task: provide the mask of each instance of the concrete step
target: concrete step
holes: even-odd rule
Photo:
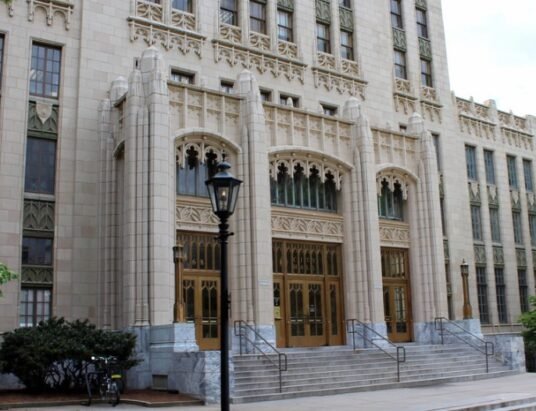
[[[511,394],[505,398],[484,400],[479,401],[477,400],[471,403],[447,408],[441,408],[441,411],[487,411],[491,410],[502,411],[515,411],[519,410],[528,411],[536,411],[536,397],[532,396],[520,398],[509,398],[513,395]],[[439,409],[437,410],[429,410],[432,411],[440,411]]]

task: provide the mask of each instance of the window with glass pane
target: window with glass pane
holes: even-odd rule
[[[278,23],[278,39],[286,41],[293,42],[293,17],[292,12],[288,11],[289,10],[278,9],[277,13]]]
[[[432,141],[433,141],[436,158],[437,166],[438,170],[441,170],[440,151],[440,140],[439,142],[440,137],[439,134],[435,133],[432,133]]]
[[[272,100],[272,94],[270,90],[262,90],[261,88],[260,93],[262,103],[263,102],[271,102]]]
[[[524,177],[525,183],[525,187],[526,191],[531,192],[533,191],[533,187],[532,168],[532,161],[530,160],[524,159],[523,162]]]
[[[339,5],[347,8],[351,8],[351,0],[339,0]]]
[[[335,116],[337,113],[337,107],[333,106],[326,105],[322,104],[321,107],[322,105],[323,114],[330,116]]]
[[[3,61],[4,43],[4,35],[1,35],[0,33],[0,90],[1,88],[1,84],[3,69]]]
[[[529,302],[528,287],[526,271],[525,269],[518,269],[518,279],[519,289],[520,305],[521,313],[529,311]]]
[[[421,71],[421,84],[424,86],[429,87],[433,87],[432,74],[432,65],[430,61],[424,59],[420,59]]]
[[[476,151],[475,147],[471,146],[466,146],[465,148],[466,156],[466,160],[467,176],[469,180],[474,180],[475,182],[478,178],[477,177],[476,152]]]
[[[317,50],[322,52],[329,53],[331,52],[330,41],[330,32],[329,34],[330,29],[329,25],[317,21],[316,26],[317,46]]]
[[[177,176],[176,181],[177,186],[175,191],[180,195],[187,195],[205,197],[209,196],[205,183],[207,179],[212,177],[217,171],[217,155],[212,152],[208,152],[203,160],[200,158],[200,154],[194,147],[190,147],[187,151],[186,164],[180,165],[176,164],[176,172]]]
[[[292,104],[291,105],[291,106],[296,108],[299,107],[299,99],[298,97],[290,96],[284,94],[280,94],[279,99],[279,104],[287,106],[290,98]]]
[[[53,238],[45,238],[24,236],[22,242],[22,265],[52,266],[53,258]]]
[[[522,244],[523,242],[522,233],[521,216],[520,212],[516,211],[512,211],[513,226],[514,236],[514,240],[516,244]]]
[[[473,239],[481,242],[482,238],[481,213],[480,206],[475,205],[471,205],[471,215],[472,229]]]
[[[56,141],[47,139],[28,137],[27,140],[26,157],[25,172],[25,192],[47,194],[54,194],[55,184]]]
[[[500,222],[499,209],[493,207],[489,209],[490,217],[490,221],[491,233],[492,241],[496,243],[500,243],[501,241],[500,228]]]
[[[234,84],[233,82],[225,81],[221,81],[220,86],[220,91],[221,91],[228,94],[233,94],[234,90]]]
[[[407,79],[406,60],[406,58],[405,53],[399,50],[394,50],[395,73],[395,77],[403,79]]]
[[[266,34],[266,6],[264,3],[255,1],[250,1],[250,30],[256,32]]]
[[[391,19],[392,27],[400,29],[403,29],[402,9],[401,4],[401,0],[391,0],[390,5],[391,3]]]
[[[416,13],[417,28],[418,36],[420,37],[428,39],[428,31],[427,20],[426,11],[417,8]]]
[[[192,12],[192,1],[190,0],[172,0],[172,8],[175,9],[184,11],[190,13]]]
[[[529,214],[529,225],[531,240],[531,244],[534,246],[536,246],[536,214]]]
[[[231,25],[238,25],[238,15],[237,0],[220,0],[220,22]]]
[[[495,267],[495,276],[496,290],[497,306],[499,321],[501,323],[507,323],[508,321],[507,309],[506,292],[506,287],[504,279],[504,271],[503,267]]]
[[[58,98],[59,94],[61,59],[61,48],[34,43],[32,46],[32,53],[30,79],[30,94],[34,95],[54,98]]]
[[[496,184],[495,180],[494,161],[494,155],[493,151],[488,150],[484,150],[484,160],[485,164],[486,180],[488,184]]]
[[[29,327],[36,326],[41,321],[45,321],[51,318],[52,300],[51,295],[53,291],[49,288],[36,288],[22,287],[20,296],[19,319],[19,327]]]
[[[516,160],[515,156],[512,156],[508,155],[507,158],[507,164],[508,174],[509,184],[511,188],[517,189],[518,187],[518,182],[516,166]]]
[[[353,60],[354,59],[353,50],[353,33],[347,31],[341,30],[340,34],[341,46],[341,58],[349,60]]]
[[[399,220],[403,220],[403,197],[400,184],[395,184],[394,188],[394,192],[390,189],[388,183],[384,181],[382,184],[381,194],[378,198],[378,207],[379,217],[384,219]]]
[[[172,70],[171,73],[170,80],[181,83],[188,84],[194,84],[195,80],[195,74],[186,72],[184,72],[177,70]]]
[[[477,289],[479,310],[480,316],[480,321],[485,324],[489,323],[489,311],[487,286],[486,267],[484,266],[477,266],[476,271]]]

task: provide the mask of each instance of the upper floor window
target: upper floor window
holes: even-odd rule
[[[1,35],[0,33],[0,90],[1,88],[1,84],[3,69],[3,63],[4,45],[4,35]]]
[[[269,90],[260,89],[260,94],[262,103],[263,102],[271,102],[272,100],[272,92]]]
[[[474,181],[478,180],[477,168],[476,159],[476,151],[475,147],[471,146],[466,146],[465,148],[466,156],[466,160],[467,176],[469,180],[473,180]]]
[[[184,11],[190,13],[192,12],[192,0],[172,0],[172,8],[175,9]]]
[[[387,182],[383,180],[382,184],[380,197],[379,195],[378,200],[378,209],[379,217],[382,218],[396,220],[403,220],[403,196],[400,184],[394,184],[394,191],[391,190]]]
[[[282,105],[291,106],[297,108],[299,107],[299,98],[294,96],[284,95],[286,94],[280,94],[279,97],[279,104]]]
[[[515,156],[512,156],[508,155],[507,158],[507,164],[508,174],[509,184],[510,188],[517,189],[518,187],[518,182],[516,164],[516,160]]]
[[[234,83],[230,81],[228,81],[222,80],[220,84],[220,91],[221,91],[227,94],[233,94],[234,90]]]
[[[492,241],[496,243],[501,243],[500,222],[499,209],[494,207],[490,207],[489,209],[490,221],[491,235]]]
[[[517,211],[512,211],[513,230],[514,234],[514,242],[517,244],[523,244],[522,226],[521,217],[521,213]]]
[[[424,86],[429,87],[433,87],[432,66],[432,65],[431,61],[424,59],[420,58],[421,74],[421,84]]]
[[[194,73],[179,71],[181,70],[172,70],[171,73],[170,80],[181,83],[188,84],[194,84],[195,82],[195,75]]]
[[[526,191],[531,192],[533,191],[532,167],[532,161],[530,160],[524,159],[523,162],[525,186]]]
[[[271,198],[272,204],[276,205],[309,209],[314,209],[324,211],[337,211],[336,190],[335,178],[330,172],[326,174],[323,183],[320,175],[320,171],[314,166],[309,170],[305,170],[303,166],[298,163],[294,168],[292,177],[286,166],[282,164],[278,167],[277,180],[271,179]]]
[[[293,16],[291,11],[283,9],[278,9],[277,12],[278,36],[278,39],[290,42],[294,42],[293,35]]]
[[[339,5],[347,8],[351,8],[351,0],[339,0]]]
[[[426,11],[421,9],[416,9],[416,14],[417,28],[418,36],[424,38],[428,39],[428,27],[427,20]]]
[[[484,150],[484,160],[485,164],[486,180],[488,184],[490,184],[495,185],[496,183],[495,175],[494,162],[494,156],[493,151],[488,150]]]
[[[238,25],[238,13],[237,0],[220,0],[220,22],[231,25]]]
[[[257,1],[250,1],[250,30],[256,32],[266,34],[266,7],[265,3]]]
[[[402,8],[401,4],[401,0],[392,0],[390,1],[391,9],[391,19],[392,27],[400,29],[403,29]]]
[[[482,239],[482,232],[481,215],[481,211],[480,206],[475,205],[471,205],[470,210],[471,208],[471,215],[472,231],[473,239],[479,241],[483,240]]]
[[[177,194],[195,196],[208,197],[208,192],[205,183],[206,180],[214,175],[217,171],[217,155],[213,152],[207,152],[203,160],[200,154],[194,147],[190,147],[186,152],[185,164],[181,165],[177,163],[176,168],[176,190]]]
[[[45,97],[58,98],[59,94],[61,59],[61,48],[35,43],[32,46],[32,53],[30,79],[30,94]]]
[[[338,107],[324,104],[321,104],[321,105],[323,112],[324,115],[333,116],[337,115],[337,108]]]
[[[395,73],[395,77],[403,79],[407,79],[406,58],[406,57],[405,53],[399,50],[394,50]]]
[[[441,170],[440,150],[440,138],[439,134],[435,133],[432,133],[432,139],[434,146],[435,153],[436,157],[437,167],[438,170]]]
[[[29,137],[27,139],[25,172],[25,192],[29,193],[50,194],[54,194],[55,188],[56,149],[56,141],[48,139]]]
[[[353,33],[347,31],[341,30],[340,34],[341,48],[341,56],[343,59],[352,60],[354,59],[353,46]]]
[[[331,53],[330,38],[330,25],[317,21],[316,26],[317,48],[318,51],[326,53]]]

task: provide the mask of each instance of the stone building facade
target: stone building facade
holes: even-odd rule
[[[0,332],[31,325],[52,315],[87,319],[106,329],[130,329],[138,334],[139,352],[146,360],[131,376],[135,386],[163,385],[188,392],[188,384],[205,387],[200,395],[210,399],[218,346],[219,247],[214,238],[218,223],[210,208],[204,182],[225,154],[234,174],[244,181],[231,227],[235,234],[230,241],[231,321],[247,321],[277,347],[339,346],[348,343],[346,320],[358,318],[395,342],[437,343],[433,320],[441,316],[462,322],[464,298],[460,264],[465,260],[469,266],[469,295],[474,315],[464,325],[501,343],[516,341],[517,319],[535,288],[536,210],[533,181],[535,116],[520,117],[500,110],[491,100],[483,104],[455,97],[450,89],[440,0],[255,0],[159,0],[103,1],[16,0],[0,7],[1,34],[0,259],[21,274],[19,281],[5,285],[0,303]],[[181,257],[174,261],[172,246],[178,245]]]

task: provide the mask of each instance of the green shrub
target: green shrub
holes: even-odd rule
[[[0,349],[0,371],[7,373],[14,373],[28,389],[33,391],[54,390],[68,391],[73,390],[83,390],[85,386],[85,373],[91,356],[116,356],[119,362],[119,367],[125,370],[137,364],[138,361],[132,358],[136,340],[136,335],[126,332],[115,332],[100,330],[86,320],[69,322],[62,318],[53,318],[31,328],[20,328],[4,334],[4,340]]]

